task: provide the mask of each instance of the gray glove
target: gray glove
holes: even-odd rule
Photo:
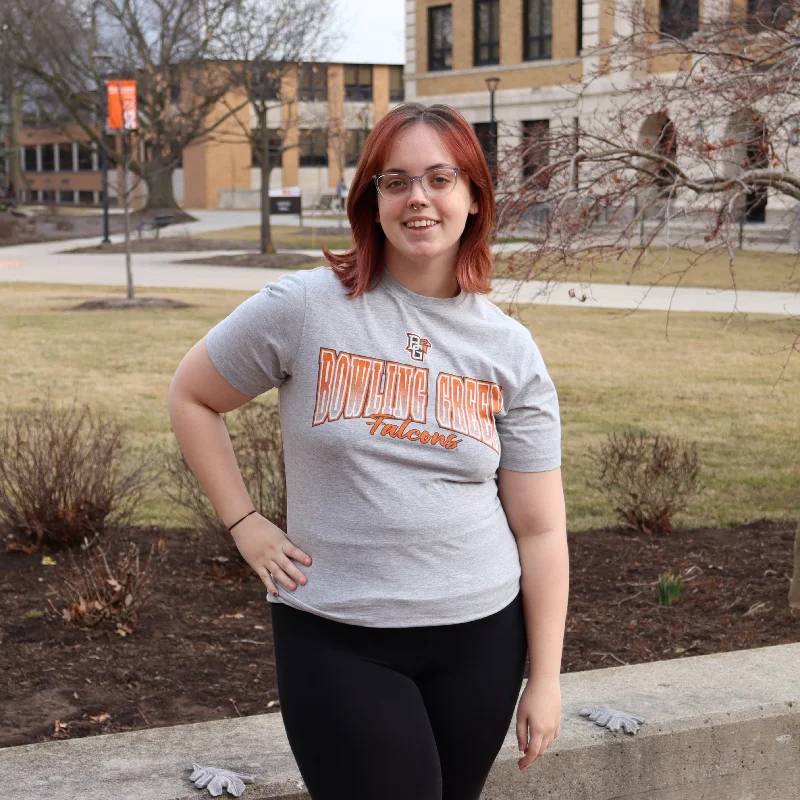
[[[251,784],[255,782],[255,777],[243,775],[227,770],[214,767],[205,767],[195,763],[191,767],[193,771],[189,779],[193,782],[198,789],[207,787],[211,796],[216,797],[221,795],[225,788],[231,796],[237,797],[241,796],[245,789],[244,783]]]
[[[637,715],[622,711],[611,709],[606,706],[600,706],[598,707],[588,707],[583,709],[579,712],[581,716],[587,716],[599,726],[606,727],[612,731],[619,731],[621,727],[629,734],[635,734],[639,729],[640,725],[644,723],[644,718]]]

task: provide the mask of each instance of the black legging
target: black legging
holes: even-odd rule
[[[521,593],[507,607],[490,616],[461,624],[403,628],[373,628],[337,622],[278,603],[271,603],[279,697],[289,743],[312,800],[477,800],[511,723],[523,678],[527,648]]]

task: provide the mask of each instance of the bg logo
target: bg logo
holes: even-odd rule
[[[408,339],[408,344],[405,349],[410,353],[412,359],[420,362],[424,360],[424,357],[431,345],[430,341],[425,338],[421,338],[419,335],[411,333],[407,333]]]

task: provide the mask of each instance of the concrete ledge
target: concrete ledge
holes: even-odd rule
[[[562,734],[545,756],[523,772],[518,771],[514,721],[489,778],[482,800],[557,798],[561,800],[598,800],[630,798],[653,800],[696,800],[711,797],[730,800],[798,800],[800,792],[800,643],[773,647],[562,675],[563,717]],[[287,742],[280,713],[1,749],[0,768],[8,796],[35,800],[180,800],[210,796],[187,781],[192,761],[255,775],[256,783],[245,788],[245,800],[307,800],[308,796]],[[579,716],[579,709],[592,705],[605,705],[644,716],[646,722],[637,734],[612,733]]]

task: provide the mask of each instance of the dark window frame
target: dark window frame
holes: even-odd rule
[[[481,66],[498,65],[500,61],[500,0],[473,0],[473,23],[474,43],[473,62],[474,66]],[[484,7],[489,16],[489,26],[488,39],[482,42],[479,38],[481,34],[479,22],[479,15]],[[486,50],[486,55],[482,57],[482,50]]]
[[[452,51],[453,47],[452,24],[452,4],[428,7],[428,71],[446,71],[452,69]],[[447,37],[447,44],[441,44],[441,40]],[[444,31],[445,23],[449,30]],[[435,39],[438,34],[439,42]],[[440,21],[437,28],[437,20]]]
[[[346,64],[344,67],[344,75],[345,97],[345,101],[372,101],[373,97],[373,78],[372,65],[358,64]],[[355,80],[348,80],[348,72],[355,71]]]
[[[363,149],[370,131],[363,129],[348,129],[345,144],[345,167],[356,167]]]
[[[548,60],[552,59],[552,41],[553,35],[552,12],[552,0],[525,0],[523,7],[523,61],[529,61]],[[539,28],[535,31],[530,30],[530,11],[532,5],[537,5],[539,13]],[[582,36],[582,16],[578,17],[581,34]],[[579,40],[577,50],[580,51],[582,44]]]
[[[311,129],[301,129],[299,133],[299,167],[326,167],[329,165],[328,152],[328,132],[327,128],[315,128]],[[304,152],[307,146],[309,142],[312,146],[309,152]],[[322,146],[317,147],[321,142]]]
[[[269,152],[270,170],[277,169],[282,167],[282,154],[284,146],[283,140],[279,133],[279,129],[272,129],[268,128],[269,144]],[[260,144],[260,129],[253,129],[251,144],[251,168],[261,168],[257,155],[259,151],[256,147],[252,146],[252,142],[256,142]]]
[[[522,133],[523,143],[533,140],[540,139],[546,140],[537,148],[524,148],[522,170],[524,179],[530,178],[540,169],[549,165],[550,161],[549,145],[547,141],[550,129],[550,119],[537,119],[522,121]],[[545,173],[538,180],[539,186],[548,187],[550,175]]]
[[[78,161],[77,166],[79,172],[95,172],[93,164],[93,149],[90,143],[86,143],[78,142]]]
[[[750,29],[757,30],[765,28],[782,29],[794,18],[794,10],[791,4],[781,0],[747,0],[747,15]]]
[[[59,172],[74,172],[74,161],[73,148],[71,143],[61,143],[58,145],[59,151]],[[65,166],[63,156],[65,152],[69,153],[68,159],[70,164],[66,167]]]
[[[699,30],[699,0],[660,0],[659,19],[659,30],[661,34],[681,40],[687,39],[693,34]]]
[[[313,63],[304,63],[299,66],[297,97],[300,102],[326,102],[328,98],[328,75],[327,64]]]
[[[41,145],[41,172],[55,172],[55,145],[51,144]]]
[[[24,168],[24,172],[38,172],[38,166],[37,145],[25,145]],[[32,155],[32,167],[29,159]]]
[[[400,65],[390,65],[389,70],[389,98],[390,102],[401,102],[405,99],[403,75],[403,67]],[[392,75],[399,75],[399,88],[392,86]]]

